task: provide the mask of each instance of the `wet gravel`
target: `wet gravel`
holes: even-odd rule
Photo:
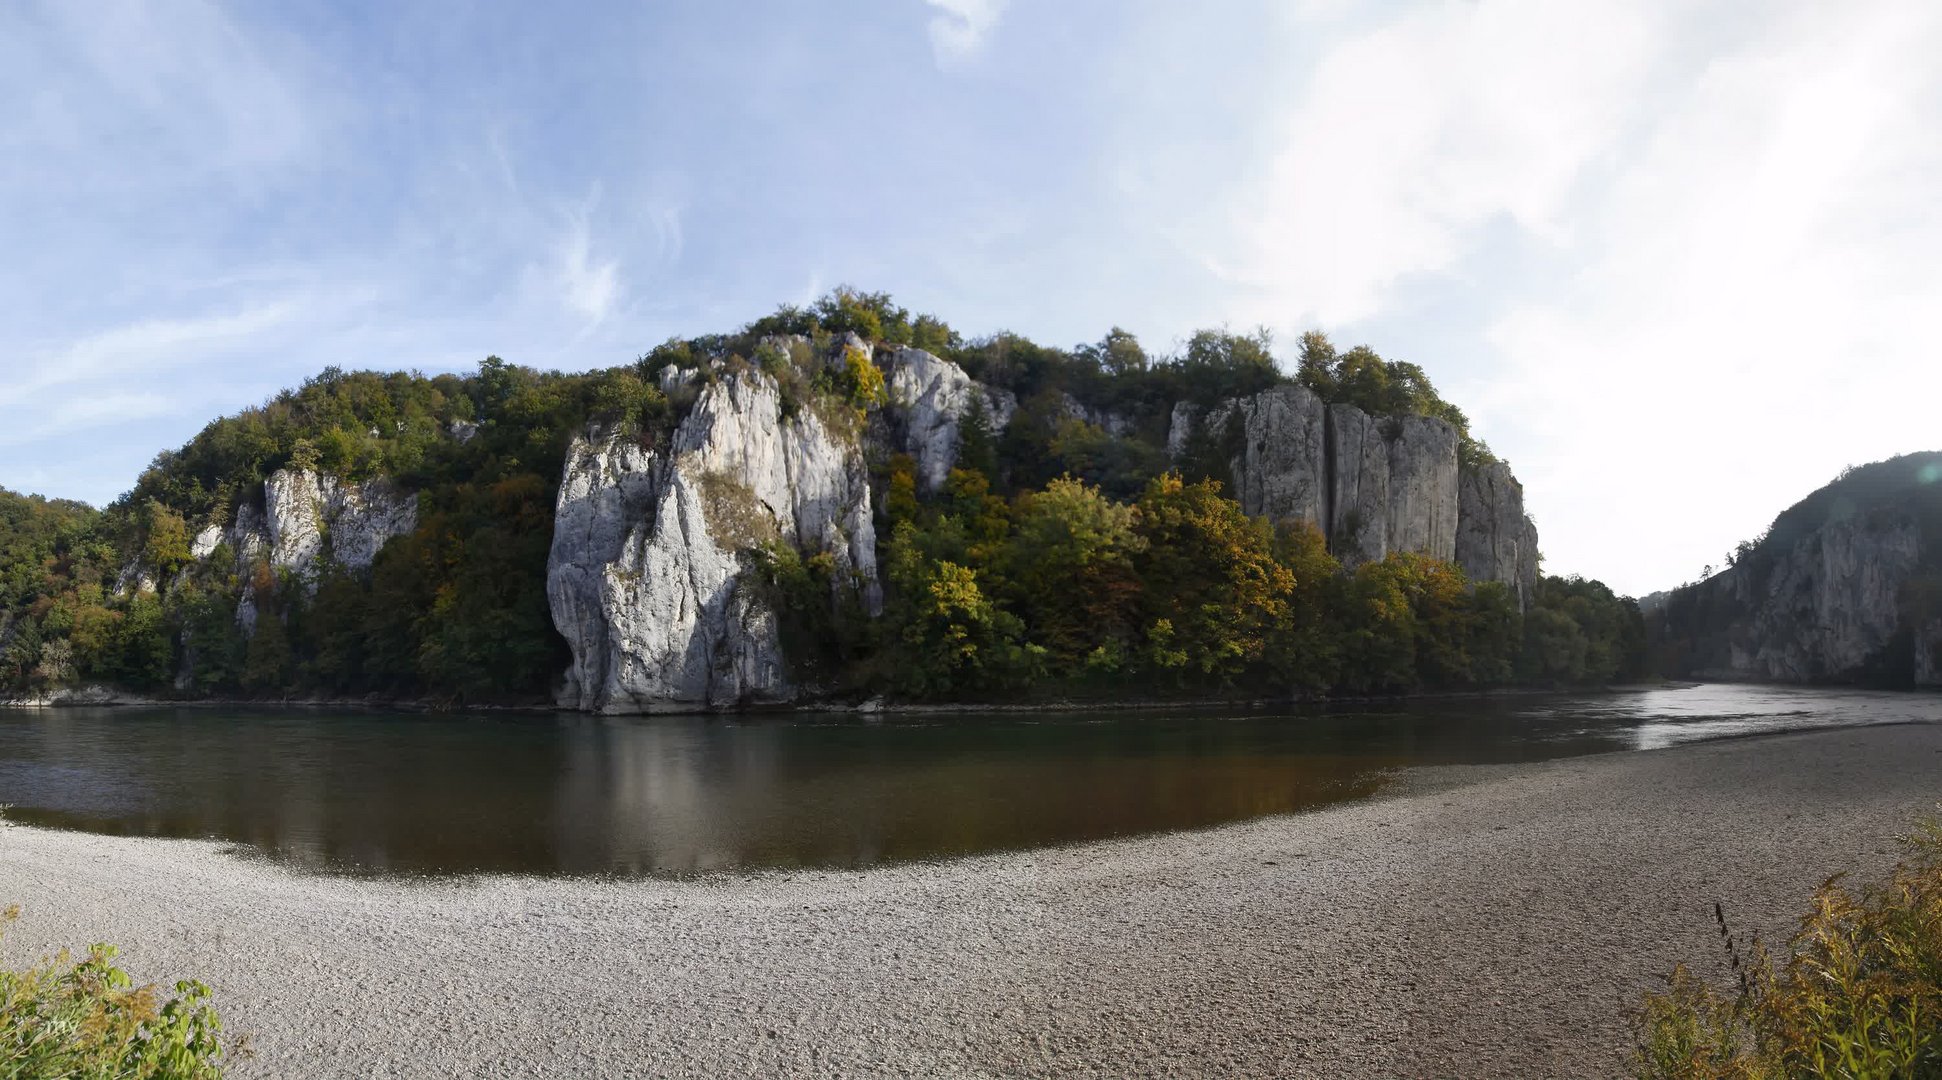
[[[306,876],[202,842],[117,838],[10,826],[0,830],[0,901],[26,907],[0,956],[15,965],[56,945],[113,940],[139,978],[204,977],[232,1030],[248,1033],[255,1055],[233,1069],[235,1077],[630,1076],[1608,1076],[1623,1072],[1631,1045],[1630,1010],[1678,959],[1722,975],[1711,908],[1717,897],[1740,927],[1784,939],[1814,885],[1839,869],[1876,873],[1894,862],[1893,835],[1942,798],[1942,726],[1898,725],[1745,739],[1522,766],[1410,770],[1376,800],[1205,831],[859,872],[774,873],[683,882],[493,878],[432,883]]]

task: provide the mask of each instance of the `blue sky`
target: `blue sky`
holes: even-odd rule
[[[1942,181],[1942,7],[1926,2],[1475,2],[944,0],[639,4],[22,2],[0,9],[0,248],[0,485],[105,503],[158,451],[326,366],[463,370],[487,354],[568,370],[624,362],[669,336],[723,330],[842,282],[886,291],[973,334],[1008,328],[1057,345],[1093,340],[1117,323],[1163,351],[1199,326],[1272,327],[1286,343],[1309,327],[1424,366],[1524,480],[1551,572],[1582,572],[1636,593],[1682,583],[1846,464],[1942,445]]]

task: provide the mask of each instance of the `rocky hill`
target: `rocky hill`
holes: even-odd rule
[[[1920,453],[1854,468],[1781,514],[1764,536],[1741,545],[1727,570],[1668,594],[1647,612],[1655,648],[1668,672],[1696,677],[1805,682],[1843,682],[1895,686],[1942,686],[1942,453]]]
[[[1148,359],[1123,332],[1080,350],[1050,350],[1005,334],[968,345],[930,317],[911,318],[879,296],[838,292],[811,311],[786,309],[736,335],[671,342],[629,366],[575,376],[530,372],[492,361],[468,378],[331,372],[160,457],[129,496],[96,517],[13,545],[58,572],[26,575],[0,606],[0,684],[43,695],[90,681],[176,693],[450,695],[474,699],[554,697],[564,707],[607,712],[734,707],[883,692],[958,698],[1146,683],[1172,689],[1382,689],[1600,677],[1619,672],[1631,610],[1594,583],[1559,583],[1549,612],[1521,487],[1414,368],[1305,338],[1302,382],[1281,374],[1262,340],[1203,332],[1179,357]]]
[[[1300,521],[1320,530],[1339,559],[1350,567],[1380,560],[1391,552],[1412,552],[1459,564],[1472,581],[1494,581],[1509,585],[1522,608],[1535,590],[1539,557],[1536,528],[1524,510],[1522,487],[1506,465],[1496,460],[1460,462],[1461,432],[1447,420],[1425,415],[1372,416],[1351,403],[1328,403],[1309,388],[1292,382],[1206,409],[1184,401],[1172,410],[1167,447],[1176,460],[1189,460],[1209,446],[1225,462],[1235,496],[1247,512],[1277,521]]]

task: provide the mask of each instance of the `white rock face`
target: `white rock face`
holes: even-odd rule
[[[1249,513],[1280,521],[1301,521],[1325,532],[1329,508],[1325,407],[1316,394],[1293,384],[1280,386],[1212,411],[1205,420],[1214,431],[1234,423],[1240,424],[1241,450],[1233,465],[1234,496]]]
[[[158,585],[153,571],[136,560],[128,563],[119,571],[112,592],[118,597],[134,594],[152,594],[157,591]]]
[[[1004,428],[1017,410],[1016,398],[1010,392],[986,387],[972,380],[960,367],[920,349],[903,347],[892,350],[882,362],[889,401],[888,410],[901,436],[899,445],[916,460],[919,486],[927,492],[941,488],[957,458],[960,422],[975,401],[982,400],[994,434]]]
[[[677,428],[665,457],[643,449],[625,436],[591,431],[571,444],[560,491],[547,580],[553,620],[574,653],[560,698],[563,706],[609,713],[675,711],[790,700],[795,694],[779,643],[776,619],[750,573],[740,549],[772,536],[807,554],[828,554],[874,615],[880,608],[870,494],[860,440],[850,431],[832,431],[810,408],[784,420],[776,383],[762,372],[718,373]]]
[[[1498,462],[1460,472],[1458,521],[1455,560],[1472,581],[1497,581],[1509,585],[1521,609],[1528,606],[1533,597],[1539,570],[1536,530],[1524,509],[1522,487],[1506,464]]]
[[[191,541],[190,552],[192,558],[199,560],[209,558],[226,538],[225,532],[220,526],[210,525],[201,529]]]
[[[247,501],[237,507],[228,529],[204,528],[191,543],[196,558],[208,558],[220,543],[227,542],[235,558],[235,572],[244,585],[236,616],[246,635],[254,631],[257,614],[250,578],[260,559],[277,571],[287,571],[306,588],[314,586],[322,558],[347,569],[366,570],[387,541],[417,528],[417,498],[382,478],[360,484],[341,481],[332,474],[286,469],[275,472],[264,483],[264,511]]]
[[[1117,438],[1123,438],[1131,435],[1135,426],[1132,420],[1123,414],[1086,405],[1069,393],[1061,392],[1060,410],[1064,417],[1100,428],[1108,435]]]
[[[1454,560],[1459,504],[1456,429],[1442,420],[1419,416],[1374,418],[1349,405],[1329,406],[1335,473],[1331,535],[1346,566],[1379,559],[1393,551],[1415,552],[1447,561]]]
[[[349,569],[368,569],[380,548],[392,537],[407,534],[417,527],[417,498],[402,492],[384,478],[359,484],[340,481],[334,476],[306,470],[281,469],[265,482],[265,519],[268,557],[273,567],[310,579],[326,552],[332,562]]]
[[[1471,479],[1459,469],[1457,429],[1443,420],[1420,416],[1375,417],[1347,404],[1328,405],[1302,385],[1286,384],[1203,411],[1184,401],[1172,410],[1168,450],[1175,461],[1208,449],[1227,453],[1234,496],[1248,513],[1280,521],[1305,521],[1321,530],[1335,555],[1351,567],[1403,550],[1460,563],[1473,580],[1505,581],[1525,604],[1537,580],[1536,531],[1523,510],[1521,486],[1501,463]]]
[[[1175,404],[1170,417],[1167,447],[1169,457],[1177,461],[1186,455],[1200,412],[1192,403],[1183,401]]]

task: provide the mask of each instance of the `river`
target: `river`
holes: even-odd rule
[[[581,715],[469,715],[216,708],[0,710],[0,801],[11,821],[113,834],[213,838],[296,866],[334,873],[424,875],[491,873],[642,876],[775,867],[849,868],[1193,828],[1372,796],[1409,766],[1513,763],[1812,727],[1942,719],[1942,695],[1705,685],[1585,695],[1529,695],[1240,711],[929,714],[872,719],[840,714],[623,718]]]

